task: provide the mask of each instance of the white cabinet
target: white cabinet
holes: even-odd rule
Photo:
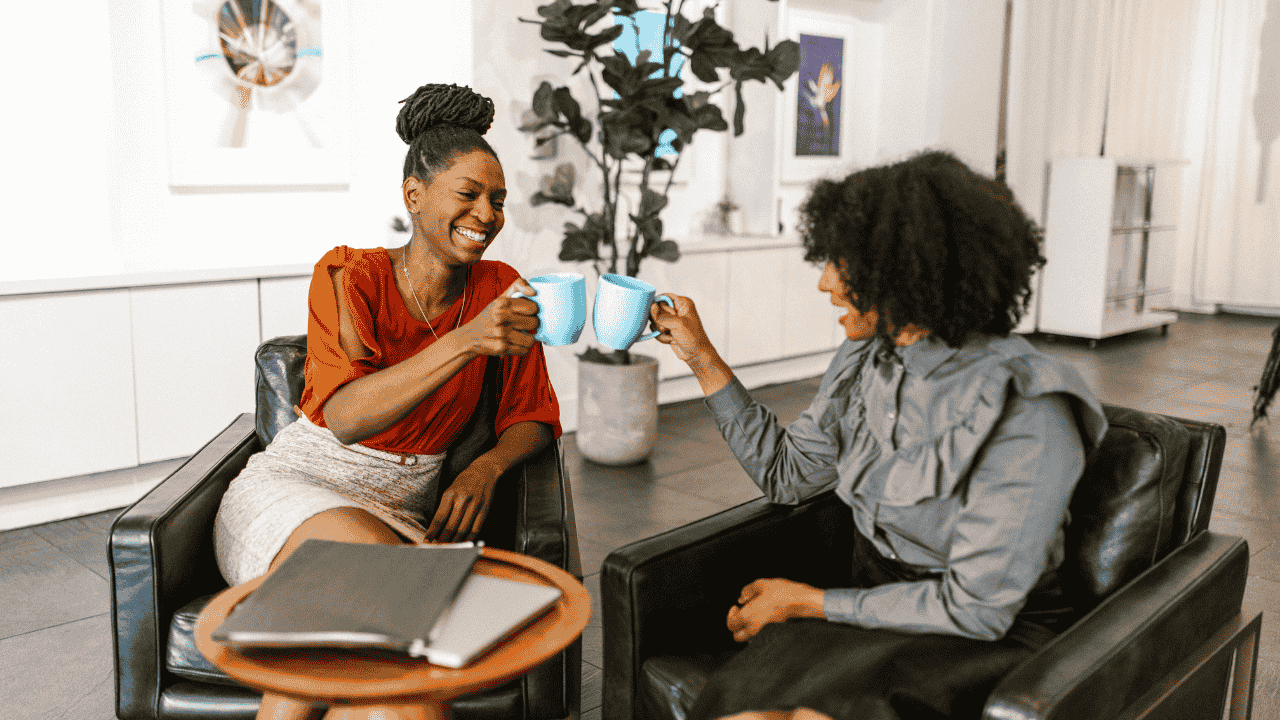
[[[728,334],[722,355],[724,360],[731,366],[747,365],[784,357],[783,325],[787,321],[785,275],[788,254],[796,252],[796,248],[773,248],[760,250],[738,251],[729,253],[728,316]]]
[[[130,290],[133,326],[134,367],[137,387],[136,416],[139,461],[145,463],[192,455],[241,413],[254,411],[255,396],[253,355],[259,343],[259,310],[256,280],[138,288]]]
[[[709,339],[716,348],[724,348],[727,334],[729,261],[728,253],[687,253],[674,263],[650,261],[643,265],[639,278],[655,286],[659,294],[667,292],[688,297],[694,301],[700,319]],[[631,349],[659,359],[659,380],[692,375],[688,365],[677,357],[670,347],[655,340],[636,345]]]
[[[0,420],[0,489],[134,465],[139,462],[135,415],[134,373],[128,290],[107,290],[0,298]]]
[[[1177,320],[1176,314],[1154,310],[1168,302],[1171,290],[1171,259],[1176,239],[1178,163],[1173,161],[1136,161],[1101,157],[1064,159],[1051,162],[1044,248],[1047,262],[1042,274],[1038,328],[1041,332],[1098,339],[1149,328],[1166,327]]]

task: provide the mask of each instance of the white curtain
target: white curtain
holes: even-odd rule
[[[1107,74],[1110,64],[1111,17],[1115,0],[1015,0],[1012,32],[1008,118],[1007,180],[1021,206],[1042,222],[1047,161],[1057,157],[1096,156],[1100,152],[1107,91]]]
[[[1022,205],[1032,214],[1041,217],[1047,162],[1059,158],[1106,155],[1124,158],[1181,158],[1183,151],[1189,91],[1188,84],[1196,46],[1197,9],[1205,0],[1015,0],[1009,109],[1008,181]]]
[[[1273,141],[1280,132],[1280,21],[1280,0],[1204,0],[1198,23],[1202,29],[1196,55],[1196,80],[1189,103],[1193,113],[1186,135],[1186,152],[1194,173],[1184,199],[1184,216],[1192,215],[1193,236],[1185,240],[1178,276],[1188,285],[1191,302],[1200,304],[1211,303],[1273,311],[1280,306],[1280,168],[1276,167]]]

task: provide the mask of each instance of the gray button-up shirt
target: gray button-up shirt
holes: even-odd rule
[[[1062,562],[1068,502],[1083,470],[1085,455],[1101,441],[1107,425],[1098,401],[1073,368],[1058,363],[1018,336],[977,338],[956,350],[931,337],[898,349],[875,340],[846,341],[837,352],[810,407],[786,428],[736,380],[705,399],[722,433],[745,470],[772,501],[789,505],[831,488],[850,506],[857,529],[885,556],[938,572],[940,579],[896,583],[868,589],[829,589],[823,598],[826,619],[866,627],[952,634],[994,640],[1004,636],[1039,579]]]

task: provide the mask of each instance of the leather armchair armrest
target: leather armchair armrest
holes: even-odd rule
[[[638,705],[636,694],[641,665],[649,656],[706,653],[738,647],[725,627],[725,616],[743,586],[761,577],[784,577],[828,588],[848,583],[853,526],[848,508],[830,491],[795,506],[772,505],[763,497],[688,525],[620,548],[606,557],[601,574],[604,645],[603,716],[608,720],[625,720]]]
[[[564,569],[581,581],[582,577],[572,510],[570,481],[564,467],[558,438],[513,471],[521,474],[517,486],[514,550],[543,560]],[[580,708],[581,642],[580,638],[562,652],[525,674],[522,679],[525,689],[526,717],[553,717],[576,716]]]
[[[572,515],[570,482],[564,468],[559,439],[555,440],[536,455],[525,461],[516,471],[523,475],[516,484],[518,491],[514,551],[534,556],[568,571],[580,580],[582,575],[576,552],[576,530]]]
[[[213,558],[212,524],[226,486],[239,473],[251,455],[261,449],[253,413],[241,415],[173,473],[126,510],[113,522],[108,539],[108,559],[111,575],[113,641],[115,645],[117,696],[117,716],[124,718],[156,718],[165,671],[163,665],[170,622],[175,611],[194,598],[226,587]]]
[[[1114,593],[1002,680],[990,697],[983,717],[992,720],[1011,720],[1063,718],[1101,718],[1118,716],[1241,611],[1249,559],[1247,543],[1240,538],[1203,532]]]

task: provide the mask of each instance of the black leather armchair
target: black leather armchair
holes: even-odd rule
[[[1066,562],[1060,571],[1082,617],[1005,678],[988,698],[984,716],[992,720],[1043,718],[1221,718],[1224,702],[1231,701],[1235,720],[1249,717],[1261,615],[1242,608],[1249,553],[1243,539],[1207,532],[1225,440],[1224,427],[1108,406],[1109,431],[1090,461],[1072,500]],[[740,649],[724,626],[724,616],[743,586],[759,577],[785,577],[824,587],[848,586],[849,569],[831,558],[849,558],[853,529],[850,511],[830,492],[795,506],[778,506],[762,498],[666,533],[622,547],[605,558],[601,578],[604,643],[604,720],[684,719],[708,675]]]
[[[280,429],[297,418],[293,410],[302,391],[306,336],[290,336],[264,342],[256,351],[257,399],[255,415],[243,414],[172,474],[116,518],[109,536],[117,716],[122,719],[193,718],[253,718],[261,697],[210,665],[194,646],[194,620],[212,595],[226,587],[213,558],[212,525],[223,492],[251,455],[261,450]],[[557,442],[502,477],[480,536],[487,545],[533,555],[581,577],[569,482]],[[505,685],[456,700],[452,708],[458,720],[555,719],[577,714],[580,698],[581,644],[580,639],[554,658]],[[440,486],[443,490],[474,458],[497,443],[492,429],[500,377],[498,362],[489,359],[481,404],[448,453]]]

